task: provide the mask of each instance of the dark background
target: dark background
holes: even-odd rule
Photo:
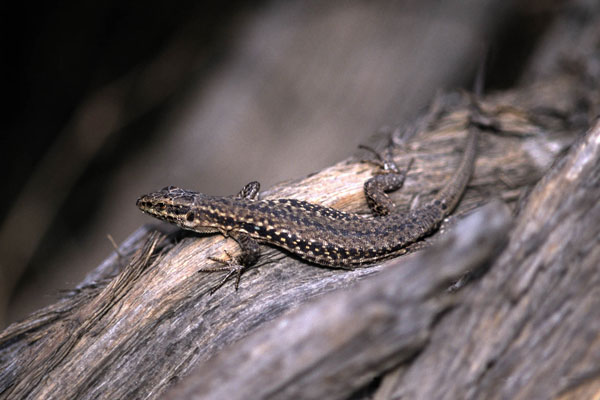
[[[280,181],[298,178],[346,158],[381,127],[401,124],[422,109],[438,90],[471,86],[473,73],[488,49],[487,90],[508,88],[518,82],[535,45],[564,2],[542,0],[529,2],[484,1],[322,2],[316,0],[300,2],[271,1],[253,2],[86,2],[6,4],[1,5],[3,95],[1,162],[3,182],[0,206],[0,325],[5,325],[58,298],[61,289],[72,288],[114,249],[105,235],[111,234],[118,244],[140,225],[151,221],[137,210],[134,202],[139,195],[172,184],[213,194],[233,194],[251,180],[260,180],[264,189]]]

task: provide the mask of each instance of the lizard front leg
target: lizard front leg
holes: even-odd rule
[[[221,266],[209,267],[199,269],[198,272],[205,272],[228,271],[225,277],[215,286],[210,291],[211,295],[222,286],[231,276],[236,275],[235,289],[238,290],[240,280],[242,274],[247,267],[251,266],[257,262],[260,256],[261,252],[258,242],[245,233],[239,232],[229,232],[228,236],[232,238],[237,242],[241,249],[241,254],[235,257],[226,252],[228,259],[209,257],[209,259],[218,263],[222,264]]]

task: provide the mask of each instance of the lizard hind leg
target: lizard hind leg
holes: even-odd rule
[[[368,204],[373,213],[377,216],[384,216],[390,214],[395,208],[395,204],[386,193],[401,189],[407,174],[411,167],[414,159],[410,159],[408,166],[402,171],[394,161],[389,151],[384,155],[367,146],[361,145],[360,147],[369,151],[375,155],[376,159],[366,161],[379,167],[379,171],[371,178],[365,182],[364,187],[365,196]]]

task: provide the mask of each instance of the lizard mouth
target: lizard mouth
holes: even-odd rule
[[[182,226],[181,215],[186,211],[182,207],[170,204],[166,198],[162,197],[157,197],[155,193],[140,196],[136,202],[136,206],[143,212],[148,214],[158,219]]]

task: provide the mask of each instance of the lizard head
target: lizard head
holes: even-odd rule
[[[217,219],[218,213],[210,207],[204,207],[203,204],[208,204],[211,197],[200,193],[184,190],[174,186],[169,186],[158,191],[141,196],[136,202],[137,207],[144,212],[156,218],[176,224],[182,228],[199,232],[217,232],[219,224]]]

